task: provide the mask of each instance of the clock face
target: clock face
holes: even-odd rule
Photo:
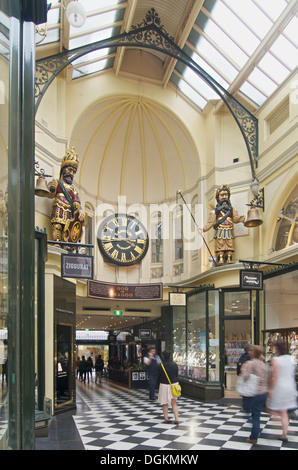
[[[145,228],[141,222],[133,216],[126,214],[112,214],[112,215],[103,220],[99,228],[97,238],[98,246],[101,252],[106,259],[108,261],[121,266],[129,266],[138,263],[143,259],[147,252],[149,244],[149,240],[147,232]]]

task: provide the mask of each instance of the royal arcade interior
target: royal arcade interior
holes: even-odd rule
[[[298,255],[297,112],[298,108],[297,43],[297,0],[286,0],[237,2],[232,0],[146,0],[30,1],[17,0],[0,3],[0,50],[1,268],[0,357],[2,386],[0,390],[0,449],[33,449],[36,430],[50,417],[76,407],[76,357],[102,355],[107,370],[111,356],[128,361],[130,368],[110,372],[109,378],[127,387],[146,386],[146,376],[141,359],[152,345],[160,355],[165,348],[170,349],[178,366],[183,395],[205,401],[235,393],[237,360],[248,342],[265,346],[265,361],[270,361],[274,339],[281,337],[288,341],[289,352],[298,360],[297,277]],[[221,198],[220,188],[225,190],[236,218],[228,215],[229,227],[216,228],[215,209]],[[66,179],[63,169],[71,167],[72,203],[62,188],[59,196],[54,181]],[[228,248],[219,246],[219,229],[224,244],[234,236]],[[77,3],[84,8],[71,11]]]

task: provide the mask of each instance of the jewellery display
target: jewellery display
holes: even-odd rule
[[[273,355],[273,347],[274,343],[278,340],[283,340],[287,342],[289,354],[293,357],[298,365],[298,328],[285,328],[287,329],[265,330],[263,332],[264,337],[265,357],[265,361],[268,362],[270,361]]]
[[[250,341],[242,341],[235,339],[237,340],[230,340],[227,342],[225,344],[226,363],[225,370],[228,371],[236,371],[237,365],[238,362],[240,357],[244,352],[244,346],[250,343],[248,342]]]

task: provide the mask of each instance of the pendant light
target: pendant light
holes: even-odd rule
[[[83,26],[86,21],[86,12],[84,6],[76,0],[73,0],[67,5],[66,10],[66,17],[69,24],[73,26],[78,28],[82,26]]]

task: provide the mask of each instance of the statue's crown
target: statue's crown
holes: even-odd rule
[[[62,158],[61,169],[66,166],[71,165],[75,166],[77,169],[79,164],[79,159],[77,154],[75,153],[74,148],[74,147],[69,148],[71,149],[66,149],[66,153],[64,157]]]

